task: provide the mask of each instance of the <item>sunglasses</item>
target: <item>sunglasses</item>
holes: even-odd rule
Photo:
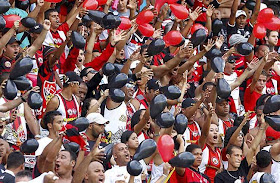
[[[134,84],[128,83],[125,85],[127,88],[134,88],[136,86]]]
[[[94,74],[97,72],[93,70],[91,70],[87,72],[86,75],[90,74],[88,73]]]

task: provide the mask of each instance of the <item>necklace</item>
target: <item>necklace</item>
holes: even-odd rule
[[[200,183],[203,183],[202,179],[196,174],[198,173],[193,171],[192,174],[194,174],[200,181]],[[199,171],[199,175],[202,176],[200,173]]]
[[[236,177],[230,174],[228,170],[226,170],[229,176],[235,179],[234,183],[242,183],[242,179],[239,175],[239,178]]]

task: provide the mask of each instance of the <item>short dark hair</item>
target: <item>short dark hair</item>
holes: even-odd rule
[[[272,31],[273,32],[277,32],[279,36],[279,34],[278,31],[274,30],[271,30],[267,29],[266,36],[269,37]]]
[[[82,107],[81,116],[82,117],[86,117],[87,113],[89,109],[89,108],[91,101],[95,98],[87,98],[83,103]]]
[[[258,152],[256,156],[256,162],[258,166],[258,167],[262,168],[266,168],[271,163],[272,159],[271,155],[268,151],[264,150],[262,150]]]
[[[233,152],[233,150],[234,148],[242,150],[241,147],[235,146],[236,145],[231,145],[227,148],[226,153],[227,154],[231,155]]]
[[[50,13],[55,12],[59,12],[55,9],[49,9],[45,11],[44,15],[45,19],[48,19],[49,20]]]
[[[87,72],[89,72],[87,70],[92,67],[86,67],[83,69],[82,70],[80,73],[80,77],[83,78],[85,76],[87,76]]]
[[[203,84],[202,89],[204,92],[207,88],[207,87],[212,85],[213,86],[217,86],[212,82],[205,82],[207,83]]]
[[[32,173],[28,170],[24,170],[19,172],[14,176],[17,178],[21,178],[28,177],[30,181],[31,179],[32,181]]]
[[[65,152],[69,152],[70,156],[70,160],[72,161],[73,159],[76,163],[77,157],[77,155],[71,150],[65,149],[60,151]]]
[[[196,149],[202,149],[199,145],[195,144],[191,144],[187,146],[186,151],[187,152],[191,152],[191,153]]]
[[[20,152],[13,152],[9,154],[7,161],[7,169],[14,169],[19,167],[24,164],[25,160],[24,155]]]
[[[59,116],[59,115],[61,116],[62,114],[58,111],[50,111],[46,113],[45,113],[44,117],[43,115],[42,124],[44,125],[43,129],[44,128],[48,130],[48,128],[47,124],[49,123],[53,124],[53,119],[54,121],[55,116]]]

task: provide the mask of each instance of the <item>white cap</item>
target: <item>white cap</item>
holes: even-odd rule
[[[109,121],[103,117],[100,113],[91,113],[86,116],[86,117],[89,121],[89,123],[94,123],[94,122],[98,124],[104,124],[109,123]]]
[[[244,15],[246,18],[247,16],[245,12],[246,11],[241,10],[237,10],[235,18],[236,17],[237,18],[242,15]]]
[[[130,69],[135,69],[140,62],[139,60],[135,60],[137,61],[133,61],[131,64]]]

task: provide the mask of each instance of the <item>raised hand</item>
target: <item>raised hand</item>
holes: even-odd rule
[[[208,103],[209,109],[209,113],[208,114],[211,118],[215,113],[215,109],[212,104],[213,103]]]
[[[51,26],[51,22],[49,20],[45,19],[43,23],[43,28],[48,31],[49,31]]]
[[[92,160],[97,161],[102,163],[102,160],[105,159],[105,155],[104,153],[105,149],[104,148],[100,149],[99,148],[100,141],[101,139],[101,135],[99,135],[98,140],[97,138],[96,142],[91,151],[90,154],[92,158]]]
[[[200,7],[198,7],[193,11],[190,10],[189,16],[192,21],[194,22],[202,13],[202,8]]]
[[[204,48],[207,53],[215,44],[215,41],[213,39],[209,39],[207,45],[205,46],[204,44]]]
[[[79,12],[79,17],[84,17],[87,13],[88,15],[88,10],[85,8],[81,8]]]
[[[20,20],[16,20],[14,23],[13,29],[17,31],[20,25]]]
[[[157,39],[157,38],[161,38],[161,37],[163,33],[163,29],[159,29],[155,30],[153,35],[152,38]]]
[[[42,7],[44,4],[44,0],[37,0],[37,6]]]
[[[221,35],[221,36],[216,39],[215,44],[218,49],[220,49],[224,42],[224,36]]]
[[[113,29],[113,34],[110,38],[112,39],[110,41],[112,46],[114,46],[120,41],[124,40],[126,36],[126,32],[123,30],[119,32],[121,33],[117,34],[115,29],[114,31]]]
[[[260,60],[257,58],[256,58],[252,59],[252,61],[246,66],[251,70],[256,70],[258,67],[260,63]]]
[[[137,1],[135,0],[129,0],[129,2],[127,6],[127,8],[132,10],[136,10],[137,6]]]
[[[212,17],[212,15],[215,9],[213,5],[211,4],[210,4],[207,9],[206,11],[206,15],[209,17]]]

